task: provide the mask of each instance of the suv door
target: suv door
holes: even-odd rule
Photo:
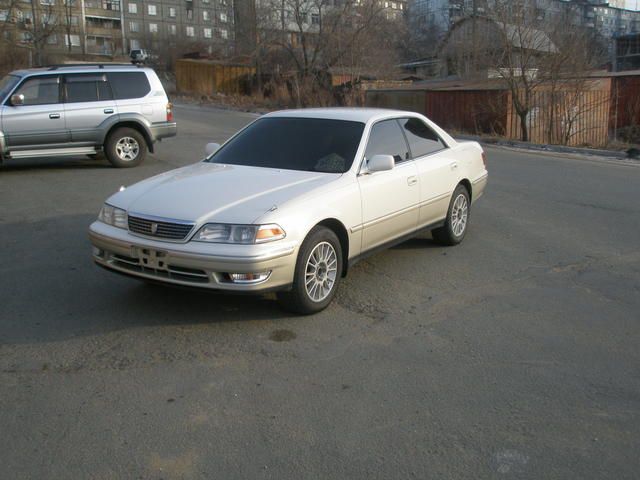
[[[66,118],[66,124],[71,136],[71,142],[77,145],[98,145],[104,136],[101,132],[103,127],[113,115],[117,115],[117,106],[106,75],[102,73],[83,73],[81,74],[65,74],[63,87],[65,101],[64,106]]]
[[[420,187],[420,204],[418,224],[419,228],[427,226],[439,221],[446,217],[451,195],[459,180],[458,161],[450,155],[451,151],[433,129],[420,119],[415,118],[402,118],[399,122],[408,141],[410,150],[418,171]]]
[[[9,151],[60,147],[64,143],[69,141],[69,134],[65,124],[64,110],[61,100],[60,75],[27,76],[12,94],[24,96],[23,105],[12,105],[11,98],[8,98],[3,106],[2,117],[2,130],[5,136],[6,145]]]
[[[416,165],[410,158],[408,146],[396,119],[377,122],[371,129],[365,154],[364,162],[378,154],[393,155],[396,163],[394,169],[367,174],[365,167],[358,177],[362,201],[363,232],[362,237],[362,251],[369,250],[393,239],[412,232],[417,228],[419,195],[418,178]]]

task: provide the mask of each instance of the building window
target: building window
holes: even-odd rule
[[[187,9],[187,19],[189,20],[193,20],[193,10],[191,9]]]
[[[169,17],[174,18],[176,17],[176,8],[174,7],[169,7]]]
[[[118,0],[102,0],[102,9],[106,10],[119,11],[120,11],[120,1]]]
[[[80,46],[80,36],[78,35],[65,35],[65,46],[69,47],[70,46]]]
[[[4,10],[0,11],[0,21],[7,21],[8,17],[8,10]]]
[[[128,6],[128,12],[131,14],[137,14],[137,4],[135,3],[129,3]]]
[[[227,22],[227,14],[223,12],[221,12],[219,16],[221,22]]]
[[[58,43],[56,34],[52,34],[47,37],[47,41],[46,43],[50,45],[55,45]]]
[[[172,35],[176,35],[177,31],[176,30],[176,25],[172,24],[170,24],[168,28],[169,28],[169,34]]]
[[[150,23],[149,26],[149,32],[152,33],[157,33],[158,31],[158,24],[154,23]]]
[[[139,23],[137,22],[131,21],[129,25],[130,28],[130,32],[139,32]]]
[[[156,5],[148,5],[148,15],[150,15],[154,16],[157,14],[157,10]]]
[[[194,37],[195,35],[195,30],[193,26],[187,26],[186,29],[186,36],[189,37]]]
[[[78,26],[79,24],[79,17],[77,16],[71,16],[70,19],[70,25],[74,26]]]
[[[312,13],[311,16],[311,21],[312,25],[319,25],[320,23],[320,15],[317,13]]]
[[[210,39],[211,37],[212,39],[212,29],[210,28],[204,28],[203,35],[204,33],[204,38]]]
[[[210,21],[210,12],[206,10],[203,10],[202,14],[204,22],[205,21]]]
[[[55,5],[55,0],[40,0],[40,4],[43,5]]]
[[[221,28],[220,33],[221,38],[226,39],[228,38],[228,33],[227,29],[222,29]]]

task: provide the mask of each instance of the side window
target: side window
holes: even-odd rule
[[[26,80],[19,89],[14,93],[24,95],[24,105],[43,105],[60,103],[59,80],[59,76],[49,76],[47,77],[39,77]]]
[[[434,131],[420,119],[413,118],[399,120],[408,141],[412,156],[412,158],[417,158],[446,148],[446,146]]]
[[[66,103],[89,102],[111,100],[113,97],[105,75],[87,74],[81,75],[66,75],[65,78]]]
[[[115,72],[113,73],[108,73],[107,75],[116,99],[127,99],[140,98],[145,96],[150,92],[151,88],[145,72]]]
[[[387,120],[376,123],[372,128],[365,153],[365,158],[369,159],[376,155],[382,154],[394,156],[395,162],[398,163],[408,160],[410,158],[407,144],[396,120]]]

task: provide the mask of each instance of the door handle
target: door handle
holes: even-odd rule
[[[104,113],[107,114],[113,114],[114,112],[114,110],[110,108],[106,109],[104,109]]]
[[[49,118],[52,119],[58,119],[60,118],[60,114],[58,113],[51,113],[50,115],[49,113]]]
[[[458,162],[452,162],[450,165],[451,170],[454,170],[458,168]]]
[[[417,176],[411,176],[407,178],[407,182],[408,186],[412,186],[417,184],[418,183],[418,179]]]

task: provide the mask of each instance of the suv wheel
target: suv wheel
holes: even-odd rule
[[[110,134],[104,147],[106,155],[111,164],[118,168],[138,166],[143,161],[147,153],[147,145],[143,136],[135,129],[123,127],[125,128],[119,128]]]

